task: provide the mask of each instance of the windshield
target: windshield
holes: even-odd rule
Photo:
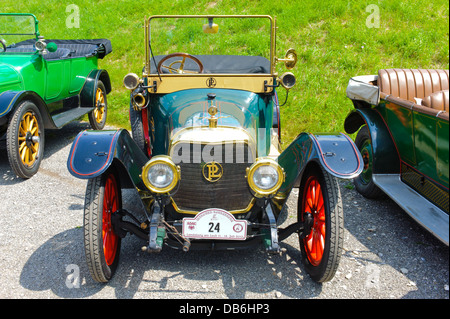
[[[270,63],[272,56],[272,50],[274,40],[272,34],[273,22],[271,17],[267,16],[152,16],[148,22],[148,28],[149,48],[148,57],[155,56],[164,56],[175,53],[186,53],[196,56],[203,56],[202,62],[207,61],[204,56],[243,56],[262,57]],[[265,69],[263,73],[270,73],[270,70]],[[249,61],[242,62],[248,65]]]
[[[0,53],[7,52],[28,52],[33,53],[36,51],[33,44],[38,38],[39,34],[37,24],[37,20],[35,16],[31,14],[8,14],[0,13],[0,42]],[[25,41],[30,40],[32,41]]]

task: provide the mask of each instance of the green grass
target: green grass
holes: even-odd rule
[[[108,123],[128,127],[128,117],[129,93],[122,86],[123,76],[129,72],[139,73],[143,66],[143,23],[145,16],[160,14],[268,14],[276,17],[278,26],[277,54],[282,57],[287,49],[293,47],[298,51],[299,61],[294,71],[298,84],[290,91],[288,103],[281,110],[284,147],[301,131],[322,132],[343,131],[344,118],[353,107],[351,101],[344,95],[349,78],[356,75],[375,74],[381,68],[449,68],[449,4],[446,0],[402,1],[386,0],[352,1],[308,0],[298,1],[260,0],[236,1],[217,0],[211,1],[195,0],[151,1],[138,2],[128,0],[72,1],[80,8],[80,28],[66,29],[66,6],[71,3],[51,0],[44,2],[36,0],[21,1],[13,0],[1,0],[0,12],[32,12],[39,18],[41,34],[48,38],[109,38],[113,44],[113,52],[100,62],[100,67],[107,69],[112,79],[113,91],[108,97],[109,101]],[[377,4],[380,14],[380,28],[368,28],[365,23],[371,13],[366,11],[367,5]],[[285,93],[280,89],[280,101],[284,101]],[[285,71],[280,63],[279,70],[280,74]]]

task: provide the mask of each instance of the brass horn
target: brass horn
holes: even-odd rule
[[[131,99],[134,106],[138,108],[138,109],[142,109],[145,105],[146,104],[146,100],[143,94],[141,93],[136,93],[138,94],[134,94]]]

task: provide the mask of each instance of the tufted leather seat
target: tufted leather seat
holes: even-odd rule
[[[449,112],[449,90],[442,90],[444,91],[439,91],[431,94],[423,99],[422,104],[423,105],[438,110]]]
[[[383,69],[378,71],[378,84],[381,92],[391,96],[417,103],[415,98],[423,100],[423,105],[439,111],[448,111],[449,70],[419,69]]]

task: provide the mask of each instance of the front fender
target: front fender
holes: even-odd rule
[[[360,126],[367,125],[371,137],[373,160],[373,174],[392,174],[400,172],[400,156],[390,131],[382,116],[377,110],[370,108],[360,109],[352,110],[345,120],[344,124],[344,128],[347,133],[352,134],[359,130]]]
[[[318,163],[328,172],[332,175],[344,179],[352,179],[359,175],[363,169],[363,160],[353,141],[346,134],[320,134],[302,133],[278,156],[278,162],[283,168],[286,174],[286,179],[280,189],[280,193],[289,193],[292,188],[297,185],[305,169],[311,161]]]
[[[144,153],[142,152],[131,137],[127,130],[121,129],[114,131],[84,131],[79,133],[72,144],[67,163],[68,170],[74,176],[81,179],[89,179],[100,175],[113,165],[119,170],[120,177],[125,188],[137,187],[145,190],[145,186],[140,176],[142,168],[148,160]],[[123,178],[125,173],[128,178]]]
[[[38,108],[40,112],[43,119],[45,128],[56,128],[56,127],[50,115],[48,110],[47,105],[41,97],[36,93],[32,91],[27,91],[23,90],[21,91],[7,91],[0,93],[0,118],[8,118],[13,112],[16,107],[22,102],[26,100],[32,101]]]

